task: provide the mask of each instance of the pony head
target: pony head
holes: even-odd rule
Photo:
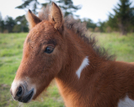
[[[30,31],[27,36],[24,43],[23,51],[23,55],[21,63],[18,69],[14,80],[11,87],[10,91],[14,99],[19,101],[22,102],[28,102],[31,100],[36,98],[49,84],[54,77],[56,77],[61,70],[62,69],[63,61],[65,61],[65,56],[66,50],[64,38],[63,33],[63,18],[62,13],[59,7],[54,3],[52,3],[51,10],[50,9],[48,20],[42,20],[36,16],[29,10],[26,16],[27,19],[29,23]]]

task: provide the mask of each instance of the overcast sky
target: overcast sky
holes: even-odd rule
[[[81,17],[79,18],[89,18],[93,20],[94,22],[98,22],[98,20],[104,21],[107,20],[108,16],[109,11],[110,12],[114,12],[112,10],[117,3],[120,1],[118,0],[72,0],[74,3],[74,5],[81,5],[82,7],[83,8],[75,13]],[[17,6],[22,4],[22,0],[0,0],[0,11],[2,15],[3,19],[4,18],[8,15],[9,16],[13,16],[11,17],[15,18],[20,15],[26,14],[26,10],[16,9],[14,8]],[[43,0],[38,0],[41,1],[45,1]],[[133,5],[134,7],[134,3],[133,1]],[[132,1],[134,0],[130,0]]]

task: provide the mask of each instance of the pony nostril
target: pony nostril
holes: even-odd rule
[[[21,97],[22,93],[22,87],[20,86],[19,85],[18,90],[16,96],[19,97]]]

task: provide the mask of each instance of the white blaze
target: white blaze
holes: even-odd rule
[[[134,100],[130,99],[126,94],[126,97],[124,99],[120,99],[118,103],[118,107],[134,107]]]
[[[18,87],[22,85],[23,85],[23,89],[25,90],[24,93],[25,91],[24,95],[26,95],[28,91],[32,90],[33,89],[34,89],[34,93],[30,100],[28,101],[32,101],[31,100],[36,93],[36,86],[35,85],[30,83],[30,79],[27,77],[26,76],[25,81],[23,80],[14,80],[11,86],[11,88],[12,96],[15,97],[18,90]]]
[[[14,80],[11,86],[12,94],[15,96],[18,86],[19,88],[20,82],[21,81],[16,81]]]
[[[80,66],[76,72],[76,74],[78,77],[79,78],[80,78],[82,70],[88,65],[89,65],[89,63],[88,56],[86,56],[83,60],[83,61]]]

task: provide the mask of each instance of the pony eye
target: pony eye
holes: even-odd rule
[[[53,52],[54,48],[55,47],[49,46],[47,47],[46,48],[44,52],[46,53],[50,53],[49,54]]]

